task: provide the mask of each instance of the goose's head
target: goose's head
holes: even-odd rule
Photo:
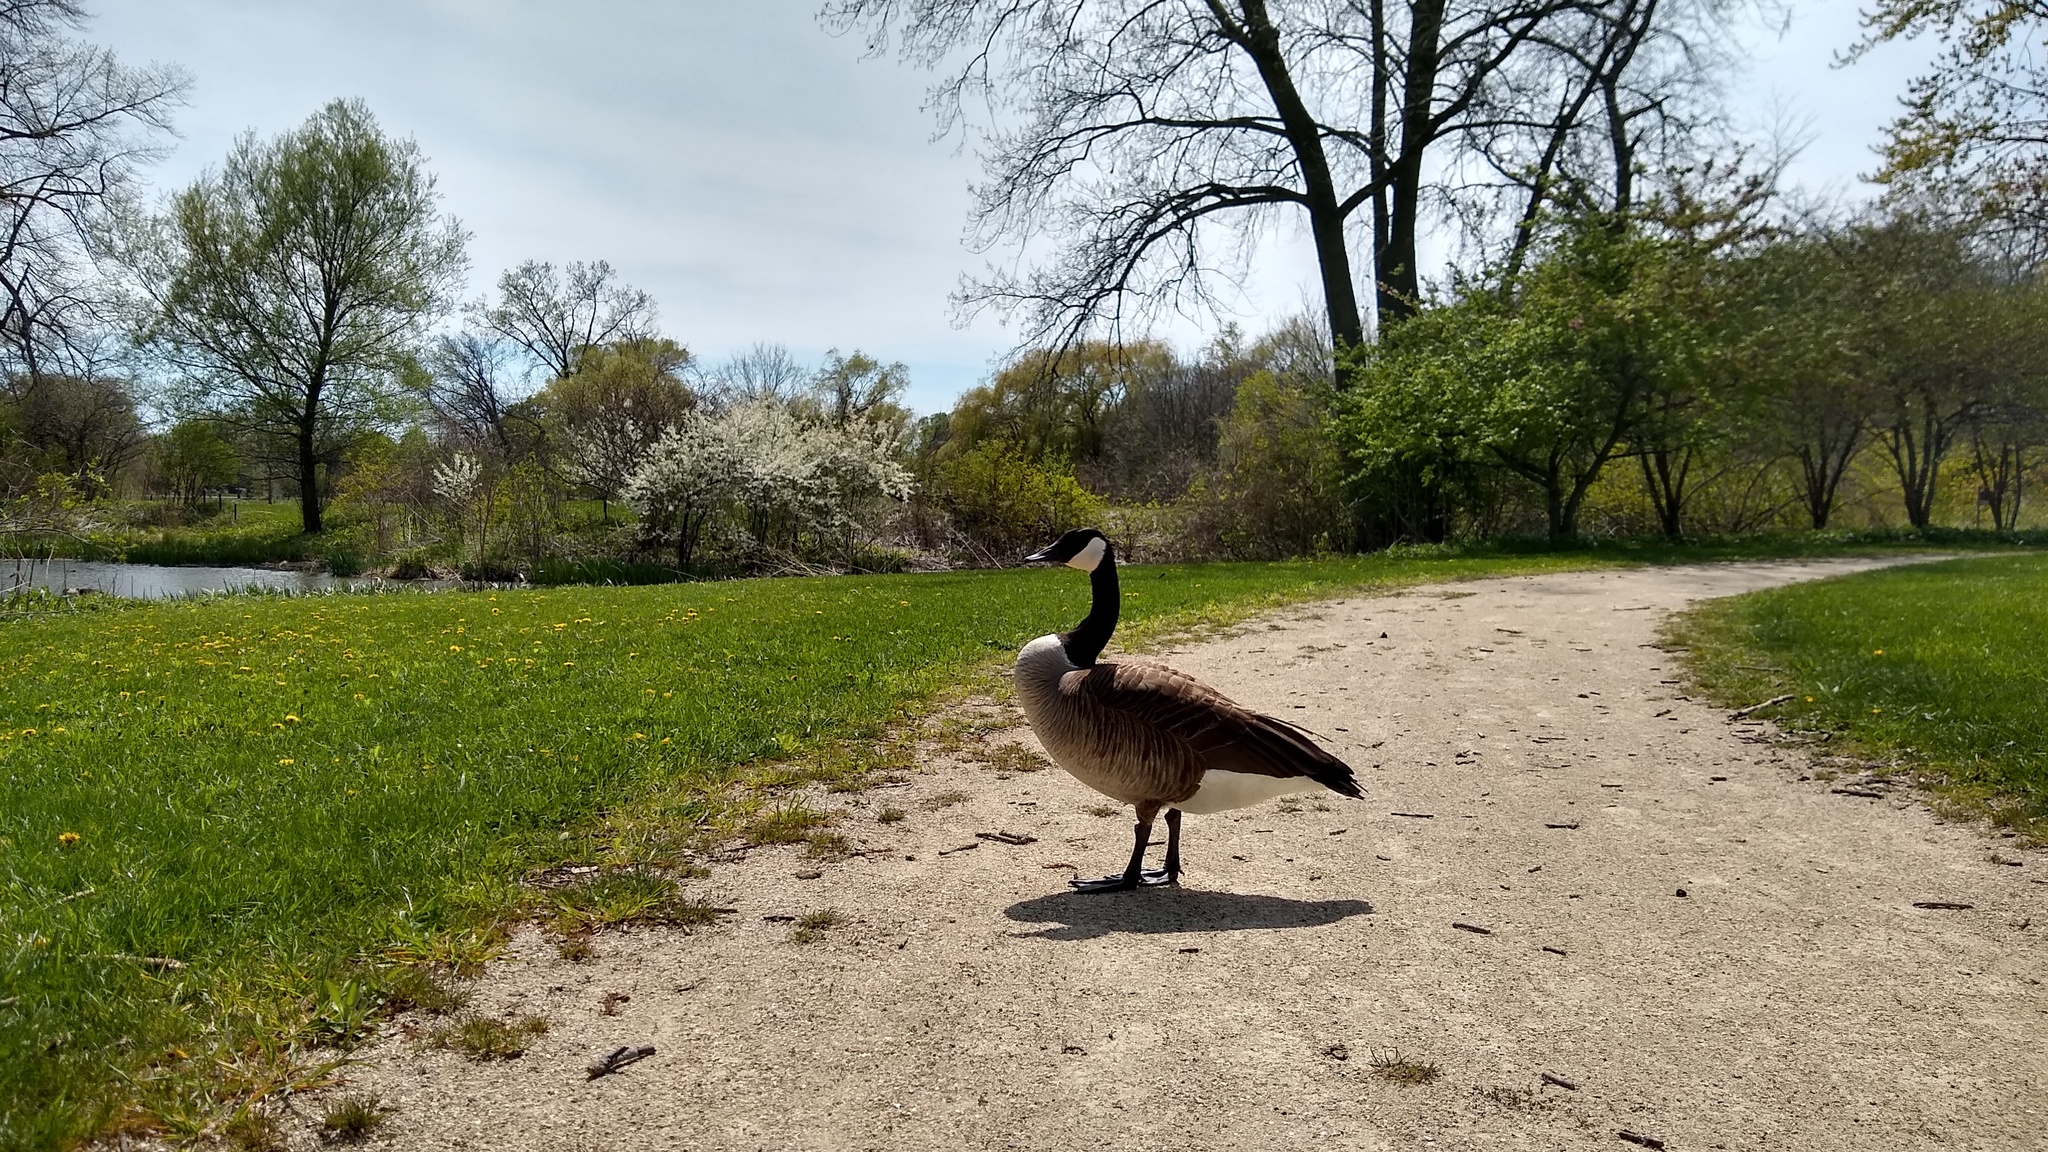
[[[1110,541],[1101,531],[1091,528],[1070,530],[1052,544],[1024,558],[1025,562],[1042,562],[1061,563],[1079,570],[1093,572],[1110,550]]]

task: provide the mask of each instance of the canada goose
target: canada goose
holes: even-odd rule
[[[1097,663],[1119,620],[1120,596],[1113,548],[1101,531],[1079,528],[1024,559],[1028,562],[1058,562],[1091,573],[1092,605],[1088,615],[1074,630],[1033,639],[1021,650],[1014,671],[1015,689],[1029,723],[1051,758],[1083,784],[1135,808],[1134,846],[1124,873],[1098,880],[1072,880],[1078,892],[1100,892],[1176,883],[1180,873],[1179,837],[1182,812],[1204,814],[1248,806],[1282,795],[1325,788],[1353,799],[1362,795],[1351,768],[1313,743],[1300,727],[1243,708],[1206,684],[1162,664],[1137,660]],[[1148,872],[1143,867],[1154,819],[1164,807],[1169,835],[1164,870]]]

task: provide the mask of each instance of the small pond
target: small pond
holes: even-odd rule
[[[173,566],[58,560],[0,561],[0,593],[23,584],[55,591],[91,589],[104,594],[137,599],[160,599],[200,593],[268,589],[292,592],[312,592],[377,586],[386,582],[369,577],[341,579],[324,573],[235,567]]]

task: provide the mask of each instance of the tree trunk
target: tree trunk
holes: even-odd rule
[[[1411,6],[1410,33],[1403,77],[1400,150],[1389,174],[1390,205],[1386,244],[1374,257],[1379,322],[1383,327],[1414,315],[1419,305],[1419,275],[1417,251],[1424,153],[1433,135],[1431,120],[1441,58],[1441,36],[1446,0],[1416,0]]]
[[[1282,121],[1301,170],[1312,238],[1315,244],[1334,352],[1364,344],[1364,331],[1345,235],[1345,217],[1322,143],[1321,127],[1305,106],[1289,70],[1279,32],[1270,21],[1265,0],[1244,0],[1245,24],[1243,46],[1252,59]]]
[[[306,416],[300,420],[297,437],[297,469],[299,477],[302,531],[310,536],[323,533],[322,513],[318,487],[318,461],[316,451],[316,427],[312,410],[309,406]]]
[[[1674,453],[1671,449],[1657,448],[1645,451],[1639,457],[1645,484],[1659,520],[1660,529],[1667,539],[1674,541],[1681,539],[1684,505],[1688,495],[1686,486],[1692,461],[1692,448],[1686,447]]]

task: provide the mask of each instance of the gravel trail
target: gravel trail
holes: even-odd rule
[[[756,849],[696,886],[738,914],[696,933],[644,929],[598,936],[594,961],[566,962],[538,934],[523,934],[478,985],[480,1011],[545,1013],[555,1025],[521,1060],[481,1065],[391,1038],[346,1076],[395,1107],[374,1147],[483,1150],[792,1149],[1622,1149],[1624,1130],[1677,1149],[2048,1149],[2048,860],[1980,828],[1939,822],[1907,794],[1838,794],[1806,753],[1680,693],[1676,659],[1653,645],[1663,616],[1693,600],[1870,567],[1867,560],[1660,568],[1481,581],[1301,608],[1165,656],[1243,702],[1318,730],[1359,770],[1365,801],[1310,798],[1186,821],[1184,888],[1069,896],[1066,877],[1115,871],[1128,848],[1128,812],[1092,816],[1102,800],[1056,770],[1000,773],[985,764],[936,760],[906,786],[828,798],[864,855],[819,867],[790,849]],[[655,1056],[586,1082],[592,1053],[647,1043]],[[788,918],[826,908],[846,917],[815,943],[793,944]],[[1425,1084],[1393,1083],[1372,1068],[1392,1056],[1439,1072]],[[980,831],[1035,837],[1028,845],[978,838]]]

